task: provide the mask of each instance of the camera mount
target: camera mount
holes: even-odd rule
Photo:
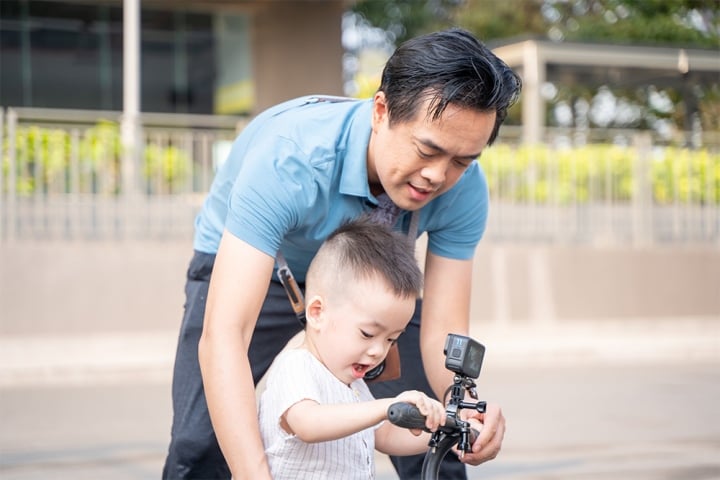
[[[449,334],[446,340],[444,351],[446,358],[445,367],[455,373],[453,383],[448,390],[450,394],[446,408],[448,420],[446,424],[455,425],[451,432],[446,428],[442,428],[433,433],[429,445],[434,450],[446,435],[455,435],[459,437],[457,444],[461,454],[471,450],[470,433],[470,424],[460,418],[459,413],[461,409],[470,409],[484,414],[486,407],[486,401],[466,402],[465,397],[466,392],[474,400],[478,400],[475,379],[479,376],[486,347],[469,337],[453,334]]]

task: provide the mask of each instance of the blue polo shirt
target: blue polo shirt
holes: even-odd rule
[[[217,173],[207,198],[196,220],[195,251],[216,253],[224,229],[256,248],[273,257],[281,249],[296,279],[303,281],[310,262],[325,238],[339,226],[376,206],[378,201],[370,192],[367,171],[367,149],[370,136],[372,100],[357,100],[318,96],[308,96],[285,102],[258,115],[235,140],[227,160]],[[428,232],[428,247],[434,254],[455,259],[471,259],[485,227],[488,205],[487,184],[478,163],[474,162],[451,190],[432,201],[421,210],[417,234]],[[411,212],[402,212],[395,228],[408,232]]]

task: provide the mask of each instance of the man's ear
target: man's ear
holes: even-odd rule
[[[383,123],[388,121],[388,110],[386,97],[384,91],[379,91],[375,93],[373,100],[372,119],[372,127],[375,132]]]
[[[323,322],[324,300],[322,296],[318,295],[314,295],[306,300],[306,319],[307,327],[317,329],[321,327]]]

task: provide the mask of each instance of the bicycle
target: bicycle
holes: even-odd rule
[[[443,352],[446,356],[445,367],[455,373],[453,383],[446,392],[444,397],[450,396],[446,409],[447,417],[445,424],[432,434],[428,445],[429,449],[425,456],[422,468],[421,480],[438,480],[441,463],[453,446],[457,445],[462,455],[470,450],[478,432],[470,427],[470,424],[459,417],[460,409],[472,409],[484,414],[486,407],[486,401],[464,402],[466,392],[475,400],[478,400],[475,381],[479,376],[485,350],[483,345],[469,337],[453,334],[448,334]],[[403,402],[397,402],[388,407],[388,418],[390,422],[404,428],[425,430],[425,418],[414,405]]]

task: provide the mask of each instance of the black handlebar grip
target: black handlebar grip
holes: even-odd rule
[[[396,402],[389,407],[387,412],[388,420],[395,425],[405,428],[412,429],[425,429],[426,418],[420,412],[416,406],[412,404],[404,402]]]

